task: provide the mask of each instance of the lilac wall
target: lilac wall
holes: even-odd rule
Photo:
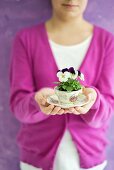
[[[19,128],[19,123],[13,116],[10,112],[8,107],[9,97],[9,83],[8,79],[9,59],[10,51],[12,40],[15,34],[20,28],[43,21],[49,17],[51,13],[50,11],[50,7],[48,1],[49,0],[0,0],[0,135],[0,170],[19,170],[18,148],[15,141],[15,137],[17,132]],[[106,1],[102,0],[90,0],[87,11],[85,16],[88,20],[105,28],[114,33],[114,0],[110,0]],[[107,134],[111,141],[111,145],[107,148],[107,152],[109,163],[109,167],[108,165],[107,170],[113,170],[114,164],[113,159],[114,161],[114,138],[113,133],[114,123],[113,125],[114,117],[110,125],[109,129],[108,134]]]

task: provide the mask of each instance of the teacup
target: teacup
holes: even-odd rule
[[[81,92],[82,94],[82,88],[79,90],[70,92],[66,91],[61,91],[57,89],[57,86],[55,86],[54,89],[56,95],[57,95],[59,103],[62,104],[74,103],[77,99],[77,97]]]

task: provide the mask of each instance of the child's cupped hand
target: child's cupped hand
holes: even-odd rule
[[[56,114],[60,115],[68,112],[68,110],[66,109],[60,108],[62,107],[55,106],[51,104],[47,103],[47,97],[53,94],[54,94],[54,89],[50,88],[44,88],[40,89],[37,93],[36,91],[35,97],[34,97],[40,108],[42,112],[46,114],[47,115],[56,115]]]
[[[75,115],[85,114],[89,111],[95,102],[97,97],[97,92],[92,88],[83,88],[83,92],[87,97],[89,101],[88,103],[83,106],[73,107],[69,108],[68,111],[70,113],[77,114]]]

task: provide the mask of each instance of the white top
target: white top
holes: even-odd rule
[[[85,56],[87,51],[92,38],[92,35],[90,36],[84,41],[83,42],[76,45],[69,46],[69,45],[66,46],[58,44],[49,39],[49,42],[52,48],[52,51],[54,56],[59,69],[60,69],[73,66],[77,71],[82,62],[84,57]]]

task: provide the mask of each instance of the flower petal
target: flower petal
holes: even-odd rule
[[[60,82],[66,82],[68,79],[69,78],[61,77],[59,79]]]
[[[71,73],[66,71],[65,70],[64,74],[66,78],[71,78]]]
[[[69,70],[70,73],[75,74],[75,71],[73,67],[70,67]]]
[[[61,71],[62,70],[58,70],[57,73]]]
[[[77,72],[78,70],[78,75],[80,78],[81,73],[78,69]]]
[[[65,69],[62,69],[63,74],[65,71],[69,71],[68,68],[63,68]]]
[[[81,72],[80,79],[84,81],[84,74],[82,73]]]
[[[75,80],[76,79],[78,75],[74,74],[73,73],[71,78]]]
[[[63,73],[60,71],[57,73],[57,74],[58,79],[61,75],[62,76]]]

